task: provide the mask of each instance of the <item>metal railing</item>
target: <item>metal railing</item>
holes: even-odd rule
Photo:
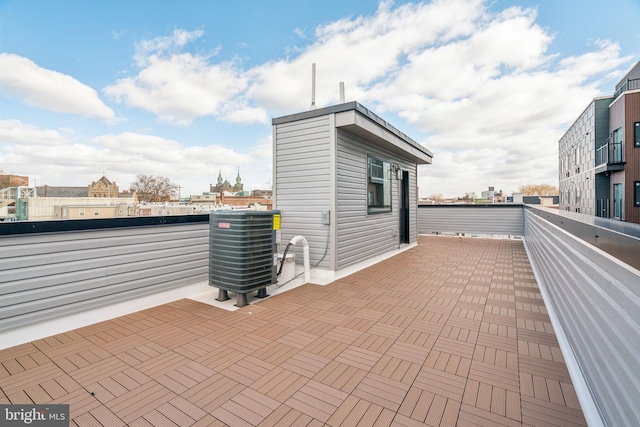
[[[617,142],[615,143],[609,143],[602,146],[596,149],[595,156],[595,166],[604,165],[604,164],[623,163],[624,161],[624,153],[623,146],[622,142]]]
[[[616,98],[622,93],[626,91],[636,90],[640,89],[640,79],[629,79],[616,91],[614,95],[614,99]]]

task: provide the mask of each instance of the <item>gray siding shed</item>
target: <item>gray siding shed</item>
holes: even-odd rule
[[[399,233],[399,204],[402,181],[396,177],[408,176],[409,222],[409,244],[417,242],[417,164],[431,164],[432,153],[357,102],[352,102],[273,119],[274,159],[274,208],[282,210],[282,243],[286,244],[294,235],[303,235],[309,242],[312,266],[334,271],[400,248]],[[401,172],[392,174],[391,187],[391,212],[368,213],[367,202],[367,155],[383,159]],[[322,224],[322,211],[329,211],[330,225]]]

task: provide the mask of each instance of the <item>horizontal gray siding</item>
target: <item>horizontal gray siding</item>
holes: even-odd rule
[[[337,129],[337,236],[337,269],[342,268],[399,247],[398,229],[399,225],[399,181],[392,178],[392,212],[368,215],[367,210],[367,153],[399,165],[403,169],[409,171],[410,189],[410,241],[415,242],[417,238],[416,198],[416,166],[396,155],[381,149],[343,130]]]
[[[96,230],[4,236],[0,237],[0,331],[18,327],[60,316],[114,303],[179,287],[206,280],[208,276],[208,250],[209,224],[170,225],[120,228],[104,230]]]
[[[275,209],[280,210],[282,215],[281,235],[282,243],[280,250],[296,235],[303,235],[308,240],[311,265],[315,265],[321,260],[328,242],[328,226],[321,224],[321,212],[330,210],[330,125],[329,116],[325,116],[274,125],[274,164],[275,170],[274,191]],[[302,262],[302,251],[294,246],[291,251],[297,254],[298,261]],[[329,268],[330,254],[319,265],[323,268]]]
[[[547,291],[551,304],[566,335],[586,382],[601,413],[604,424],[611,426],[626,426],[637,425],[640,418],[640,406],[638,402],[640,391],[640,311],[640,276],[610,259],[570,234],[560,231],[557,227],[526,209],[525,214],[525,241],[532,264],[535,268],[539,286]],[[598,228],[593,226],[593,233],[598,234]],[[635,245],[635,252],[639,253],[639,244]]]
[[[447,233],[520,236],[524,236],[523,219],[523,207],[519,205],[509,205],[505,206],[495,205],[480,206],[476,205],[462,206],[441,206],[423,205],[418,207],[418,233],[423,234]]]

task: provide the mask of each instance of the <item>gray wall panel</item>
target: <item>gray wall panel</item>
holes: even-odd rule
[[[21,326],[54,317],[183,286],[206,280],[208,272],[208,250],[209,224],[183,224],[80,231],[3,236],[0,240],[0,331]]]
[[[600,411],[604,423],[609,426],[636,425],[640,417],[640,406],[636,403],[640,392],[640,315],[640,277],[634,269],[626,268],[619,263],[526,209],[525,214],[525,241],[531,261],[537,272],[539,287],[546,289],[552,306],[565,333],[587,384]],[[594,226],[594,233],[598,232]]]
[[[399,244],[398,228],[399,224],[399,181],[392,177],[391,213],[367,214],[367,154],[373,155],[398,165],[409,172],[410,190],[410,243],[417,240],[415,203],[416,199],[416,167],[397,155],[381,149],[342,129],[337,129],[337,136],[337,225],[337,232],[340,237],[337,249],[337,267],[342,268],[379,254],[398,248]]]
[[[420,205],[418,209],[418,230],[419,234],[450,233],[493,235],[501,235],[520,236],[524,235],[523,222],[523,209],[521,205],[440,206]]]
[[[327,226],[321,224],[321,211],[330,210],[330,166],[328,161],[330,154],[330,126],[329,115],[274,126],[274,158],[275,177],[274,182],[274,209],[280,210],[282,215],[281,252],[291,238],[299,234],[304,236],[309,244],[310,260],[312,267],[321,260],[328,241]],[[296,254],[298,262],[303,262],[302,249],[294,246],[289,250]],[[323,268],[329,268],[330,253],[319,266]]]

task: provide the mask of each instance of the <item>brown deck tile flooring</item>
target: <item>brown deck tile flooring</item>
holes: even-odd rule
[[[72,426],[302,426],[531,425],[582,425],[586,424],[522,243],[518,241],[435,237],[420,237],[418,246],[326,286],[308,284],[245,307],[233,313],[186,299],[0,351],[0,403],[70,403]]]

